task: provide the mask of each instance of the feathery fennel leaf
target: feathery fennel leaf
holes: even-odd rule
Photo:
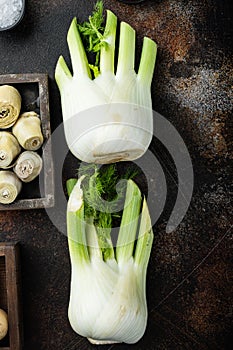
[[[92,217],[96,226],[100,228],[112,228],[112,220],[119,218],[120,214],[117,208],[123,208],[124,199],[126,191],[127,183],[120,180],[127,180],[135,178],[136,175],[138,175],[138,171],[130,167],[129,168],[124,175],[119,175],[115,164],[112,164],[104,166],[99,166],[95,164],[82,164],[78,172],[78,177],[85,176],[82,182],[82,186],[84,197],[84,210],[86,218]],[[67,181],[67,190],[69,196],[77,180],[72,178]]]
[[[97,68],[99,68],[100,53],[101,47],[106,46],[107,42],[105,41],[104,32],[104,21],[103,8],[104,8],[102,0],[98,0],[95,6],[92,14],[87,21],[81,24],[78,24],[78,28],[87,51],[95,54],[95,65],[89,65],[91,70],[93,71],[95,77],[99,75]]]

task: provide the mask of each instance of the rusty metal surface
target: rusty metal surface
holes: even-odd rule
[[[195,177],[194,193],[188,213],[179,227],[172,233],[164,232],[170,208],[170,203],[155,227],[155,238],[148,272],[147,289],[149,314],[148,327],[142,341],[130,347],[126,345],[102,346],[103,350],[140,349],[189,350],[202,349],[231,349],[232,305],[232,234],[230,230],[232,215],[231,195],[232,125],[233,82],[232,73],[232,1],[196,0],[148,0],[139,5],[126,5],[114,0],[105,0],[106,7],[114,11],[120,19],[129,22],[137,31],[137,41],[140,48],[142,36],[147,35],[156,40],[159,46],[158,55],[152,91],[154,109],[171,121],[186,142],[193,162]],[[50,221],[44,210],[0,213],[0,229],[1,241],[19,240],[21,244],[25,350],[50,350],[99,349],[72,332],[67,319],[67,306],[69,295],[70,268],[66,237],[60,234]],[[26,14],[21,24],[12,31],[1,33],[0,38],[1,59],[0,64],[0,74],[37,72],[48,73],[50,78],[50,100],[51,122],[53,130],[61,121],[61,110],[58,90],[54,81],[54,69],[57,58],[62,52],[69,62],[66,34],[69,24],[74,15],[83,21],[91,11],[93,2],[56,0],[45,2],[27,1]],[[173,181],[169,156],[161,159],[162,146],[153,142],[151,148],[163,164],[167,176],[172,201],[176,194],[177,186]],[[75,170],[75,162],[70,167]]]

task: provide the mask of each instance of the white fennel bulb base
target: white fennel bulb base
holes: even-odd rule
[[[148,109],[140,107],[134,104],[122,103],[112,103],[110,106],[106,104],[85,110],[70,118],[64,122],[65,134],[70,150],[75,156],[83,161],[90,163],[96,163],[105,164],[120,161],[128,161],[136,159],[142,156],[146,151],[151,141],[152,137],[153,126],[151,113]]]
[[[143,272],[134,264],[133,258],[120,266],[114,260],[111,265],[99,259],[94,259],[90,264],[81,270],[72,266],[72,276],[70,300],[69,312],[68,313],[71,326],[78,334],[91,339],[96,343],[107,343],[124,342],[129,344],[137,342],[144,334],[147,322],[147,310],[144,286],[143,285]]]

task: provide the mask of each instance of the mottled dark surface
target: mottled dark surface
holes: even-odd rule
[[[163,147],[154,141],[151,147],[162,163],[168,181],[169,199],[164,212],[155,228],[154,244],[148,271],[147,288],[149,316],[147,330],[142,340],[133,346],[121,345],[94,347],[73,332],[67,320],[67,309],[69,294],[70,268],[66,237],[52,224],[44,210],[5,212],[0,212],[0,241],[21,241],[23,301],[25,350],[46,350],[129,349],[167,349],[171,350],[230,349],[232,316],[232,235],[230,229],[232,222],[231,189],[232,129],[233,83],[232,78],[232,0],[212,0],[162,0],[146,1],[140,5],[125,5],[114,0],[106,0],[106,6],[114,11],[120,19],[129,22],[137,31],[139,48],[143,36],[148,35],[158,42],[158,55],[152,91],[154,109],[171,121],[185,141],[190,153],[194,166],[195,184],[193,198],[187,214],[178,228],[171,233],[166,233],[165,228],[169,213],[177,191],[177,181],[173,181],[176,174],[173,166]],[[62,122],[58,89],[54,81],[54,68],[58,57],[62,52],[69,62],[66,34],[71,20],[75,14],[81,21],[86,19],[92,8],[93,1],[56,0],[45,1],[27,0],[26,16],[15,30],[0,33],[0,74],[40,72],[50,74],[50,100],[51,122],[53,130]],[[76,167],[75,159],[70,159],[70,170],[63,173],[63,181]],[[56,178],[58,184],[62,179]]]

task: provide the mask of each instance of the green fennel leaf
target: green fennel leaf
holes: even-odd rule
[[[95,225],[101,228],[112,228],[112,220],[119,217],[119,213],[118,208],[121,208],[123,204],[127,185],[126,181],[120,181],[131,179],[139,173],[131,168],[123,175],[119,175],[115,164],[112,164],[103,166],[99,166],[95,164],[82,165],[79,170],[79,176],[85,175],[82,185],[84,196],[85,217],[93,217]]]
[[[102,47],[107,45],[104,36],[104,21],[103,8],[104,8],[102,0],[98,0],[94,8],[93,12],[91,16],[89,16],[89,20],[81,24],[78,24],[78,28],[87,51],[91,52],[96,54],[95,61],[95,65],[96,69],[94,70],[92,65],[89,66],[94,72],[95,77],[97,76],[96,71],[97,67],[99,70],[99,62],[100,56],[99,54]]]
[[[97,233],[99,243],[104,260],[110,259],[114,257],[114,252],[112,244],[112,230],[115,225],[119,225],[119,220],[122,215],[127,187],[127,181],[121,181],[123,180],[127,180],[138,175],[138,171],[130,168],[123,174],[119,174],[116,164],[105,165],[87,164],[82,163],[79,168],[78,173],[79,178],[83,175],[82,185],[84,204],[84,217],[87,222],[91,217]],[[67,181],[67,188],[68,194],[70,194],[77,180],[72,178]]]

